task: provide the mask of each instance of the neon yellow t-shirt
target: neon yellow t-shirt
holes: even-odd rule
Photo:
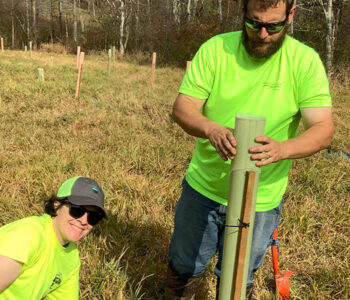
[[[79,291],[79,277],[80,263],[79,254],[75,244],[71,242],[67,247],[63,247],[58,241],[53,229],[52,223],[52,219],[49,215],[45,214],[40,217],[30,217],[22,219],[6,225],[0,228],[0,255],[13,259],[19,262],[23,263],[22,271],[17,279],[4,290],[0,294],[0,300],[39,300],[43,298],[48,299],[63,300],[78,299]]]
[[[236,114],[266,117],[265,135],[279,141],[284,141],[296,136],[301,116],[300,109],[314,107],[331,107],[331,101],[328,82],[323,65],[318,55],[314,50],[292,38],[287,36],[281,48],[272,56],[268,59],[253,59],[246,51],[241,41],[241,31],[218,35],[203,44],[195,56],[185,76],[181,86],[179,92],[199,99],[206,100],[203,110],[203,115],[219,124],[229,127],[234,128]],[[186,180],[197,191],[212,200],[227,205],[230,161],[224,162],[207,139],[197,138],[196,149],[186,174]],[[278,207],[286,188],[292,160],[284,160],[262,167],[259,181],[256,211],[266,211]]]

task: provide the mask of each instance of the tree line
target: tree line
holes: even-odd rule
[[[35,49],[44,44],[63,44],[69,53],[75,51],[76,46],[80,45],[86,52],[93,50],[104,50],[116,45],[120,54],[142,52],[150,53],[156,50],[161,63],[168,64],[183,65],[185,61],[191,59],[201,43],[216,34],[241,29],[242,23],[240,1],[234,0],[0,0],[0,36],[4,37],[6,46],[13,49],[20,49],[32,41]],[[296,0],[297,12],[294,22],[290,27],[290,34],[314,48],[319,52],[329,72],[342,64],[350,64],[350,59],[348,50],[350,46],[350,4],[349,0]]]

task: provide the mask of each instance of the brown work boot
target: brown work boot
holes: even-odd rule
[[[253,284],[249,286],[246,289],[246,300],[252,300],[254,286]],[[220,282],[220,278],[217,278],[216,291],[216,300],[219,300],[219,294]]]
[[[165,291],[165,300],[201,300],[196,298],[196,291],[199,286],[201,282],[202,278],[201,276],[191,277],[185,275],[181,275],[174,272],[169,266],[168,268],[167,275],[167,279]]]

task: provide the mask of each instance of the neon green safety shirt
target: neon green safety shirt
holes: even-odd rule
[[[179,92],[199,99],[206,100],[203,110],[203,115],[219,124],[232,128],[235,126],[235,115],[240,114],[266,117],[265,135],[278,141],[284,141],[297,136],[301,108],[320,107],[328,107],[332,106],[327,77],[322,63],[318,55],[314,50],[292,38],[287,36],[281,48],[268,59],[254,59],[246,51],[241,41],[242,32],[238,31],[219,35],[212,38],[201,46],[183,80]],[[190,186],[203,195],[217,202],[227,205],[230,161],[223,161],[207,139],[197,138],[195,151],[186,174],[186,179]],[[288,174],[292,161],[288,159],[267,165],[262,167],[259,181],[256,211],[267,211],[278,206],[286,189],[288,178]]]
[[[40,217],[30,217],[22,219],[6,225],[0,228],[0,255],[13,259],[19,262],[23,263],[22,271],[15,281],[0,293],[0,300],[39,300],[43,298],[47,299],[64,300],[74,300],[78,299],[79,287],[79,279],[80,261],[78,251],[74,243],[69,243],[67,247],[63,247],[58,241],[53,229],[51,217],[46,214]]]

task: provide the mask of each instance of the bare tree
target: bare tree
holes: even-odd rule
[[[63,26],[62,17],[63,5],[62,0],[58,0],[58,14],[59,26],[60,36],[61,40],[63,36]]]
[[[179,0],[173,0],[173,13],[175,22],[177,26],[177,29],[180,30],[181,20],[181,1]]]
[[[49,25],[50,33],[50,41],[52,45],[53,43],[54,37],[52,36],[54,36],[53,32],[54,28],[53,13],[53,2],[54,1],[50,0],[49,4],[50,6],[50,27]]]
[[[317,0],[318,2],[321,6],[323,10],[325,16],[327,28],[326,43],[326,67],[328,75],[329,75],[332,68],[333,57],[334,37],[333,15],[333,0]]]
[[[218,0],[218,15],[220,27],[220,31],[223,32],[223,23],[222,8],[222,0]]]
[[[77,5],[76,0],[73,0],[73,17],[74,21],[73,30],[73,38],[76,46],[77,45],[78,45],[77,27]]]
[[[30,28],[29,11],[29,0],[25,0],[26,17],[26,27],[27,41],[31,40],[30,39]]]
[[[33,35],[34,49],[37,49],[37,37],[38,33],[37,22],[37,4],[36,0],[32,0],[32,17]]]
[[[126,14],[125,10],[126,10],[125,4],[125,0],[120,0],[120,33],[119,46],[119,50],[121,55],[125,55],[126,46],[125,41],[124,31],[126,18]]]
[[[192,18],[191,11],[191,0],[188,0],[187,5],[187,21],[190,22]]]

